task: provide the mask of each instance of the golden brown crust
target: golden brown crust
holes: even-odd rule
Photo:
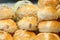
[[[56,21],[52,21],[51,25],[49,26],[53,27],[53,28],[57,26],[58,28],[60,26],[60,22]]]
[[[0,6],[0,19],[6,19],[13,18],[15,13],[14,12],[12,9],[12,8],[9,7],[4,5],[5,6]]]
[[[49,37],[49,40],[59,40],[59,37],[55,34],[50,33],[48,37]]]
[[[60,22],[56,21],[42,21],[44,22],[40,22],[38,26],[40,32],[59,32],[60,30]]]
[[[0,31],[0,40],[13,40],[12,36],[10,36],[12,35],[4,31]]]
[[[35,40],[59,40],[59,36],[53,33],[39,33],[35,38]]]
[[[19,7],[16,12],[16,15],[20,18],[22,18],[28,16],[35,16],[35,18],[38,10],[38,6],[37,8],[36,6],[32,4],[27,4],[27,3],[23,5],[21,6],[23,7]]]
[[[34,40],[34,37],[37,35],[35,33],[26,31],[27,30],[17,30],[14,35],[14,37],[13,35],[14,40]]]
[[[39,7],[49,6],[56,7],[58,5],[59,1],[57,0],[38,0],[38,3]]]
[[[37,30],[36,25],[37,27],[37,21],[36,17],[32,17],[34,16],[30,17],[24,17],[17,23],[19,28],[19,29],[23,29],[33,31]]]
[[[36,35],[35,40],[45,40],[44,34],[42,33],[38,33],[40,34]]]
[[[56,8],[49,6],[47,6],[43,8],[40,8],[37,14],[38,20],[38,21],[47,20],[51,20],[58,19],[58,13],[55,11],[57,11]]]
[[[7,19],[5,20],[0,20],[0,30],[2,30],[6,31],[10,33],[14,33],[12,32],[16,31],[17,27],[16,23],[12,20],[11,19]]]
[[[22,7],[22,5],[27,4],[33,4],[29,1],[17,1],[16,3],[12,8],[14,11],[15,13],[16,11],[19,7]]]

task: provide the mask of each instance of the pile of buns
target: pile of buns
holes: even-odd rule
[[[38,0],[38,6],[34,4],[29,1],[19,1],[14,5],[11,7],[10,7],[6,5],[0,5],[0,40],[60,40],[60,19],[59,21],[60,17],[60,0]]]

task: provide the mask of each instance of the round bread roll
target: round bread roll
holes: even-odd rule
[[[47,20],[59,19],[58,18],[58,13],[55,11],[58,11],[54,8],[50,6],[47,6],[43,8],[40,8],[37,14],[38,21]]]
[[[38,6],[41,7],[49,6],[56,7],[59,2],[59,0],[38,0]]]
[[[34,40],[34,37],[37,35],[35,33],[24,30],[17,30],[13,36],[13,39],[16,40]]]
[[[37,24],[37,19],[36,18],[32,16],[33,17],[23,17],[20,21],[19,20],[17,24],[19,28],[19,29],[23,29],[33,31],[37,30],[37,26],[36,28]]]
[[[51,32],[58,33],[60,30],[60,22],[56,21],[42,21],[44,22],[40,22],[38,26],[39,31],[42,32]]]
[[[16,31],[17,27],[16,23],[12,20],[11,19],[7,19],[5,20],[0,20],[0,30],[2,30],[10,33],[14,33]]]
[[[8,33],[4,31],[0,31],[0,40],[13,40],[12,36]]]
[[[16,10],[20,7],[25,4],[33,4],[29,1],[25,0],[26,1],[20,1],[16,2],[12,8],[14,11],[15,13],[16,11]]]
[[[24,3],[26,4],[21,5],[23,6],[18,7],[18,9],[16,11],[16,16],[20,19],[27,16],[35,16],[35,18],[38,10],[38,7],[32,4]]]
[[[16,2],[12,8],[16,14],[17,9],[22,7],[22,5],[27,4],[33,4],[29,1],[25,0],[24,1],[20,1]],[[15,14],[14,19],[16,22],[19,21],[20,18],[16,15]]]
[[[39,33],[35,38],[35,40],[60,40],[58,35],[51,33]]]
[[[15,18],[14,17],[14,13],[13,9],[5,5],[1,5],[0,8],[0,20],[3,19]]]

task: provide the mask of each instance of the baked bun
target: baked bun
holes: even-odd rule
[[[40,32],[53,32],[58,33],[60,30],[60,22],[56,21],[42,21],[44,22],[40,22],[38,26],[38,28]]]
[[[38,0],[38,6],[41,7],[49,6],[56,7],[59,2],[58,0]]]
[[[14,17],[14,13],[13,9],[5,5],[1,5],[0,8],[0,21],[2,19],[6,19],[13,18]]]
[[[13,40],[12,36],[8,33],[4,31],[0,31],[0,40]]]
[[[35,40],[60,40],[58,35],[51,33],[39,33],[35,38]]]
[[[36,25],[37,27],[37,19],[34,17],[23,17],[20,21],[19,20],[17,24],[19,28],[19,29],[23,29],[33,31],[37,30]]]
[[[34,40],[34,37],[37,35],[35,33],[24,30],[17,30],[13,36],[13,39],[16,40]]]
[[[35,16],[35,18],[38,10],[38,7],[34,6],[36,5],[26,3],[21,6],[17,8],[19,9],[17,9],[16,12],[17,17],[21,19],[22,18],[28,16]]]
[[[16,2],[12,8],[14,11],[15,13],[16,11],[19,7],[20,7],[25,4],[33,4],[29,1],[19,1],[17,2]]]
[[[45,20],[49,20],[58,19],[58,13],[55,11],[58,11],[54,8],[50,6],[47,6],[43,8],[40,8],[37,14],[38,20],[38,21]]]
[[[13,20],[9,19],[5,19],[7,20],[0,20],[0,30],[1,30],[11,33],[15,32],[17,28],[16,24]]]

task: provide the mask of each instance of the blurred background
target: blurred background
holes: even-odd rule
[[[6,3],[11,2],[11,3],[19,1],[20,0],[0,0],[0,3]],[[30,0],[31,2],[35,3],[39,0]]]
[[[1,4],[5,4],[9,6],[15,5],[14,4],[18,1],[22,1],[20,0],[0,0],[0,6]],[[36,4],[38,0],[28,0],[30,1],[35,4]]]
[[[0,0],[0,5],[5,4],[9,6],[13,6],[17,1],[22,1],[20,0]],[[35,4],[36,4],[38,0],[28,0],[30,1]],[[24,1],[25,1],[26,0],[24,0]]]

